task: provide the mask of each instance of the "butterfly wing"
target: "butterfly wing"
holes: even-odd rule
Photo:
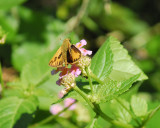
[[[61,47],[60,47],[52,58],[49,62],[49,66],[56,67],[62,67],[63,65],[63,60]]]
[[[80,50],[73,45],[72,44],[69,50],[67,50],[67,62],[71,64],[75,63],[81,58],[81,54]]]

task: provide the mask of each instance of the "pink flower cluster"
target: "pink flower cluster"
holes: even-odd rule
[[[55,104],[50,107],[50,111],[52,114],[55,115],[62,111],[64,108],[69,107],[69,110],[74,110],[76,108],[76,104],[73,104],[76,100],[71,98],[67,98],[64,100],[64,105],[61,105],[61,104]],[[63,116],[63,114],[60,115],[60,116]],[[71,105],[72,103],[73,105]],[[70,105],[71,105],[71,106]],[[70,107],[69,106],[70,106]]]
[[[82,47],[87,44],[86,40],[83,39],[75,45],[80,51],[81,51],[82,55],[86,56],[87,55],[91,55],[92,53],[92,51],[88,50],[87,50],[83,48]]]

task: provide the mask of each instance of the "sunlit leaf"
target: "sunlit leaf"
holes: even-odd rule
[[[132,95],[131,101],[131,105],[132,109],[136,116],[145,116],[147,113],[148,107],[147,102],[143,99],[134,95],[133,97]]]
[[[130,122],[132,118],[130,114],[128,112],[120,103],[115,100],[113,100],[112,102],[111,100],[111,105],[112,113],[117,117],[115,118],[121,122],[125,123],[129,123]],[[130,104],[126,101],[122,99],[117,99],[127,108],[130,112]]]
[[[113,54],[113,66],[111,74],[109,75],[111,79],[119,81],[128,79],[128,78],[132,77],[132,76],[137,74],[141,74],[139,78],[137,79],[139,80],[143,80],[147,79],[147,77],[139,67],[132,61],[130,56],[128,54],[127,50],[123,48],[123,47],[118,40],[112,37],[109,38],[109,39],[111,43],[110,47]]]
[[[136,75],[132,77],[127,80],[121,81],[123,82],[119,82],[109,79],[108,79],[104,85],[99,85],[95,87],[94,87],[96,95],[93,100],[95,100],[95,102],[100,103],[108,101],[114,98],[128,90],[132,85],[139,77],[139,73],[138,75]]]
[[[36,110],[38,102],[37,101],[34,97],[33,97],[26,99],[20,99],[16,97],[12,97],[8,98],[5,98],[0,101],[0,127],[3,128],[13,128],[14,125],[19,118],[20,120],[21,115],[24,114],[31,114]]]
[[[109,39],[104,42],[104,43],[94,56],[92,59],[91,66],[92,71],[95,75],[101,79],[105,79],[106,76],[109,75],[112,69],[113,63],[113,56],[112,52],[110,48],[111,42],[112,44],[112,40],[110,37]]]

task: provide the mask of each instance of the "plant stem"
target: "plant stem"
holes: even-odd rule
[[[94,106],[90,101],[84,92],[80,90],[76,85],[74,88],[74,89],[77,93],[81,95],[91,108],[94,110]]]
[[[93,94],[93,89],[91,77],[89,73],[89,67],[86,67],[85,70],[86,70],[89,81],[91,92],[92,96]]]
[[[101,116],[102,118],[108,122],[109,122],[114,125],[119,126],[126,128],[133,128],[133,127],[127,124],[123,124],[117,121],[115,121],[111,118],[101,111],[100,107],[96,104],[94,104],[89,100],[84,92],[83,92],[76,86],[74,89],[76,92],[80,94],[92,109],[96,114],[97,116]]]
[[[141,125],[139,121],[137,120],[135,115],[122,103],[117,97],[116,100],[125,110],[126,110],[135,121],[139,126]]]
[[[102,118],[108,122],[112,123],[111,124],[125,128],[132,128],[134,127],[128,124],[124,124],[118,121],[115,121],[104,113],[102,112],[98,104],[94,104],[89,100],[84,92],[82,92],[77,86],[73,88],[75,89],[74,90],[81,95],[88,104],[96,114],[97,116],[101,116]]]
[[[90,76],[94,79],[95,79],[98,83],[103,84],[105,83],[97,77],[93,72],[90,72]]]
[[[0,80],[1,88],[0,86],[1,90],[0,92],[1,96],[3,96],[4,90],[4,82],[2,76],[2,67],[0,62]]]
[[[41,121],[30,126],[28,127],[31,128],[36,127],[47,123],[56,118],[65,111],[71,106],[77,102],[75,102],[69,105],[69,106],[65,108],[57,114],[56,115],[52,115]]]
[[[158,110],[160,110],[160,105],[154,109],[149,115],[143,122],[141,126],[140,127],[140,128],[144,127],[149,120],[153,117]]]
[[[105,120],[106,120],[111,123],[113,122],[111,121],[112,119],[106,115],[99,109],[98,110],[98,106],[97,108],[96,105],[92,103],[91,102],[87,97],[85,93],[83,92],[76,86],[74,89],[75,91],[81,95],[88,104],[92,109],[94,111],[103,118],[105,118]]]
[[[97,114],[98,112],[98,116],[99,115],[105,120],[112,123],[113,125],[113,119],[111,118],[101,111],[100,106],[98,104],[94,104],[95,110]]]
[[[67,33],[68,33],[72,31],[78,26],[81,21],[81,20],[85,14],[86,10],[88,6],[89,0],[83,0],[81,5],[80,10],[79,10],[77,15],[73,17],[68,21],[66,25],[70,27],[67,27],[66,31],[64,32]]]
[[[98,114],[99,115],[105,120],[116,126],[126,128],[133,128],[133,126],[131,125],[122,123],[118,121],[114,120],[108,116],[104,113],[103,113],[98,104],[94,104],[95,108],[95,109]]]

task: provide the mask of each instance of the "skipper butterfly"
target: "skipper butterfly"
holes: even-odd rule
[[[49,62],[49,66],[56,67],[63,67],[64,64],[67,69],[68,64],[73,64],[77,62],[81,57],[81,51],[75,46],[70,43],[70,38],[69,40],[68,38],[64,40],[62,46],[60,47],[52,58]]]

